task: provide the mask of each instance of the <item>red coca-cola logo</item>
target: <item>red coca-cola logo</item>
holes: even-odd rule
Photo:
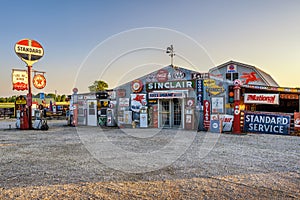
[[[164,69],[162,69],[158,71],[156,77],[159,82],[164,82],[168,81],[168,71]]]
[[[16,82],[18,83],[14,83],[13,86],[13,90],[21,91],[26,90],[28,89],[28,85],[22,82]]]

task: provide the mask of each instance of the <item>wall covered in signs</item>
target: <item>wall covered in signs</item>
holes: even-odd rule
[[[126,113],[131,112],[132,120],[135,121],[139,121],[140,116],[139,114],[141,107],[147,107],[148,109],[149,126],[156,127],[158,124],[158,101],[164,99],[182,99],[185,104],[186,99],[190,98],[194,99],[195,105],[193,105],[193,109],[199,109],[203,103],[205,93],[203,83],[197,80],[200,78],[207,78],[208,73],[200,73],[183,68],[167,66],[163,68],[141,77],[131,81],[116,88],[114,88],[116,95],[116,111],[119,125],[123,124],[128,125],[129,120],[125,120]]]
[[[290,126],[291,116],[287,114],[279,113],[281,114],[272,113],[256,112],[252,112],[246,111],[244,115],[244,132],[257,133],[277,134],[281,134],[286,135],[290,133]]]

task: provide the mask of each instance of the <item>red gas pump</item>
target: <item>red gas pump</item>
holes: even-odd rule
[[[20,129],[25,130],[29,129],[29,124],[27,111],[26,107],[22,108],[21,107],[20,118]]]
[[[240,91],[242,83],[241,81],[237,79],[237,80],[234,81],[234,113],[233,131],[234,134],[241,134],[240,119]]]

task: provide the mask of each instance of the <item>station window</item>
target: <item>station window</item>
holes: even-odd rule
[[[226,73],[226,79],[232,81],[233,81],[239,78],[239,77],[238,73]]]

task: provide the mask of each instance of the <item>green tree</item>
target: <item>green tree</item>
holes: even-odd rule
[[[64,94],[62,95],[61,96],[61,102],[65,102],[66,98],[66,95]]]
[[[55,101],[57,102],[61,102],[61,95],[57,95]]]
[[[98,81],[94,81],[93,85],[92,85],[88,87],[91,93],[92,92],[105,91],[108,87],[108,85],[105,81],[99,80]]]

